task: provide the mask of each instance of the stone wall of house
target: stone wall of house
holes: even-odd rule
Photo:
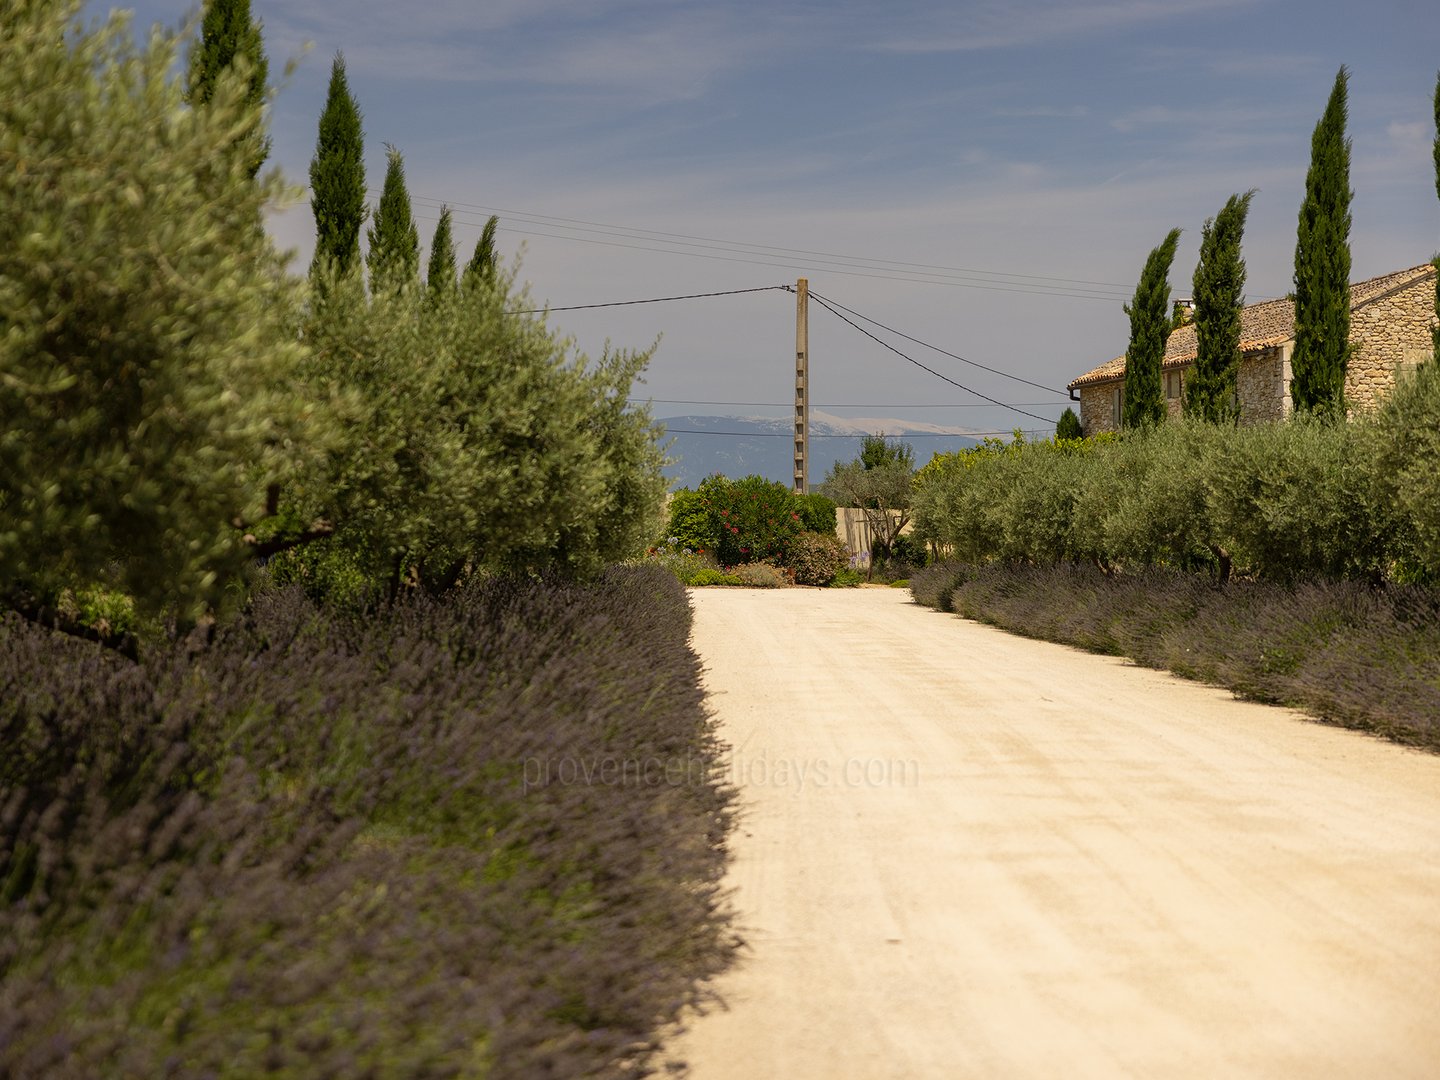
[[[1350,338],[1352,350],[1347,367],[1345,393],[1351,407],[1360,410],[1372,409],[1383,401],[1395,384],[1397,375],[1414,369],[1429,359],[1432,350],[1431,327],[1434,322],[1435,285],[1432,278],[1423,278],[1404,289],[1364,305],[1352,313]]]
[[[1162,370],[1162,392],[1166,405],[1168,419],[1176,419],[1183,415],[1184,389],[1194,365],[1187,365],[1180,368],[1173,368]],[[1175,396],[1171,396],[1173,390]]]
[[[1435,279],[1427,274],[1392,294],[1364,303],[1351,316],[1352,352],[1348,363],[1345,391],[1352,409],[1360,411],[1377,407],[1394,387],[1396,379],[1432,358],[1431,328],[1435,325]],[[1293,340],[1284,345],[1243,356],[1237,378],[1237,391],[1242,423],[1263,423],[1285,419],[1292,413],[1290,387]],[[1120,428],[1115,406],[1115,391],[1121,382],[1112,381],[1080,388],[1081,419],[1086,436]],[[1180,399],[1167,399],[1168,414],[1175,417],[1181,413]]]
[[[1115,396],[1114,391],[1117,383],[1113,381],[1079,388],[1082,429],[1086,436],[1094,435],[1102,432],[1118,430],[1119,424],[1119,417],[1115,415]]]
[[[1289,415],[1291,405],[1289,393],[1289,345],[1282,347],[1268,349],[1242,357],[1237,376],[1237,392],[1241,423],[1262,423],[1280,420]]]

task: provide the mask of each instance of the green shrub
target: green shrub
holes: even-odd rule
[[[738,565],[730,569],[729,574],[740,584],[752,587],[767,588],[785,587],[793,584],[792,579],[783,568],[768,562],[756,562]]]
[[[984,446],[935,459],[917,478],[916,535],[935,543],[951,557],[978,564],[994,561],[1047,565],[1090,561],[1108,570],[1160,567],[1238,573],[1274,580],[1358,577],[1376,581],[1424,564],[1420,526],[1432,503],[1409,493],[1425,490],[1426,477],[1440,473],[1440,439],[1426,452],[1424,393],[1434,394],[1436,417],[1440,417],[1440,379],[1420,380],[1392,404],[1389,420],[1330,425],[1303,418],[1280,424],[1228,427],[1183,420],[1109,439]]]
[[[597,360],[570,355],[568,342],[536,318],[509,315],[509,308],[529,306],[508,275],[498,275],[491,287],[432,294],[417,282],[367,294],[353,277],[327,281],[305,329],[310,358],[304,369],[312,398],[335,395],[348,437],[344,446],[287,495],[302,521],[324,516],[336,525],[333,541],[374,584],[393,586],[406,567],[421,581],[446,581],[467,566],[499,571],[595,574],[606,564],[641,555],[650,540],[664,491],[658,436],[647,411],[626,405],[630,387],[648,360],[648,353],[608,352]]]
[[[924,567],[928,560],[928,551],[925,543],[911,533],[899,533],[888,546],[877,543],[876,550],[871,557],[900,569]]]
[[[1386,507],[1395,534],[1392,550],[1402,576],[1430,582],[1440,581],[1440,360],[1423,365],[1413,378],[1403,380],[1362,438],[1371,447],[1372,475],[1372,506],[1377,512]]]
[[[830,583],[830,587],[856,587],[865,582],[866,578],[863,572],[848,566],[838,571]]]
[[[834,532],[826,533],[806,531],[797,535],[791,545],[785,564],[794,575],[795,582],[801,585],[824,586],[833,581],[837,573],[848,566],[848,552],[844,544]]]
[[[1234,429],[1195,421],[1180,420],[1128,434],[1083,464],[1093,475],[1076,477],[1083,494],[1077,501],[1072,550],[1078,558],[1101,552],[1104,562],[1141,566],[1170,566],[1188,570],[1211,566],[1221,545],[1213,514],[1217,464],[1221,448]]]
[[[703,567],[693,572],[683,583],[689,586],[699,587],[706,586],[732,586],[746,584],[741,577],[734,573],[727,573],[713,567]]]
[[[799,512],[802,526],[805,531],[826,534],[835,534],[837,526],[837,508],[834,501],[819,493],[813,492],[795,496],[799,506]]]
[[[698,553],[714,552],[718,546],[718,528],[707,497],[706,484],[713,484],[713,478],[700,485],[700,490],[680,489],[671,495],[665,538],[667,544]]]
[[[1055,435],[1056,440],[1077,440],[1083,438],[1083,431],[1081,421],[1073,408],[1067,407],[1062,414],[1057,423]]]
[[[1240,428],[1229,433],[1217,453],[1211,472],[1211,512],[1222,543],[1233,551],[1236,564],[1263,578],[1280,581],[1322,577],[1379,576],[1388,561],[1390,508],[1377,499],[1372,477],[1373,463],[1366,452],[1363,432],[1355,425],[1299,417],[1283,423]]]
[[[243,79],[223,77],[204,107],[186,106],[178,38],[160,32],[135,45],[122,12],[83,29],[80,2],[7,4],[0,25],[0,441],[0,595],[16,589],[52,602],[62,589],[95,585],[128,593],[142,613],[197,615],[243,572],[250,556],[233,519],[253,520],[265,512],[268,488],[308,464],[339,430],[295,384],[303,347],[295,331],[300,295],[261,224],[267,206],[285,190],[277,178],[254,181],[233,148],[237,138],[263,137],[263,115],[245,103]]]
[[[702,487],[718,526],[717,557],[723,566],[770,560],[783,561],[795,536],[801,531],[801,519],[795,495],[783,484],[757,476]]]

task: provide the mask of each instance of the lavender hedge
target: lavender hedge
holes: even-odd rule
[[[0,628],[0,1075],[643,1076],[658,1060],[657,1032],[731,959],[736,945],[719,887],[732,795],[715,768],[717,744],[703,705],[683,588],[654,567],[611,570],[593,587],[490,579],[438,600],[421,597],[369,614],[319,609],[294,588],[266,593],[208,644],[193,640],[137,666],[7,618]]]
[[[911,583],[916,601],[1029,636],[1132,658],[1139,663],[1230,688],[1243,697],[1297,707],[1323,720],[1380,734],[1401,742],[1440,749],[1440,592],[1419,586],[1391,585],[1379,590],[1352,579],[1287,585],[1237,580],[1220,590],[1198,575],[1158,570],[1108,575],[1091,566],[1068,564],[1040,567],[996,563],[978,566],[943,562],[928,568]]]

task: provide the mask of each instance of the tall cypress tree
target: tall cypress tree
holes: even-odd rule
[[[410,201],[405,181],[402,156],[394,146],[387,144],[387,170],[380,201],[372,216],[372,225],[367,234],[369,247],[367,258],[372,290],[387,287],[396,287],[418,276],[419,250],[418,232],[412,216]]]
[[[1171,329],[1168,274],[1175,255],[1181,230],[1176,227],[1148,256],[1131,303],[1124,308],[1131,321],[1130,343],[1126,355],[1122,425],[1127,428],[1153,426],[1163,421],[1166,415],[1166,405],[1163,393],[1161,371],[1166,343]]]
[[[360,111],[348,85],[344,56],[338,52],[333,62],[326,104],[321,116],[315,154],[310,166],[311,203],[316,225],[316,246],[312,274],[327,259],[340,273],[348,273],[358,265],[360,230],[366,215],[362,119]]]
[[[1305,197],[1300,209],[1295,260],[1295,343],[1292,361],[1291,398],[1297,411],[1311,411],[1333,417],[1343,415],[1345,375],[1350,348],[1349,337],[1350,312],[1349,285],[1351,258],[1349,245],[1351,188],[1349,183],[1350,141],[1346,138],[1348,70],[1342,65],[1337,75],[1330,99],[1312,137],[1312,159],[1307,176]]]
[[[1434,155],[1437,197],[1440,197],[1440,72],[1438,72],[1434,100],[1436,135],[1434,146]],[[1432,362],[1440,365],[1440,273],[1437,272],[1435,308],[1437,323],[1432,332]],[[1438,271],[1440,271],[1440,254],[1434,260]]]
[[[1254,190],[1231,196],[1215,218],[1207,220],[1203,227],[1200,253],[1192,284],[1195,307],[1194,317],[1197,339],[1197,356],[1194,370],[1185,387],[1186,412],[1214,423],[1232,420],[1238,416],[1236,399],[1237,377],[1241,356],[1239,345],[1246,266],[1240,252],[1246,218],[1254,194]]]
[[[454,251],[450,208],[442,205],[440,217],[433,235],[427,274],[427,285],[433,296],[454,290],[456,286],[456,259]]]
[[[248,79],[245,101],[248,110],[258,117],[267,96],[268,63],[263,47],[261,28],[252,18],[249,0],[207,0],[199,39],[190,52],[186,98],[193,105],[205,105],[212,100],[220,74],[241,56],[245,61]],[[242,137],[250,176],[255,177],[269,155],[272,141],[257,127],[256,133]]]
[[[1081,421],[1072,408],[1068,407],[1063,412],[1057,422],[1055,437],[1058,440],[1071,440],[1083,438],[1084,434]]]
[[[488,282],[494,279],[498,265],[498,253],[495,246],[495,239],[498,226],[498,217],[492,215],[488,220],[477,243],[471,259],[465,268],[464,279],[467,283]]]

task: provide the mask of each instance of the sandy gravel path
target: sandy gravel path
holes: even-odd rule
[[[1184,1077],[1440,1077],[1440,758],[1298,719],[1292,712],[1236,702],[1226,693],[1055,645],[1032,642],[912,605],[903,590],[709,590],[693,590],[695,638],[745,801],[731,878],[752,952],[719,986],[731,1009],[699,1018],[676,1044],[700,1080],[731,1078]]]

